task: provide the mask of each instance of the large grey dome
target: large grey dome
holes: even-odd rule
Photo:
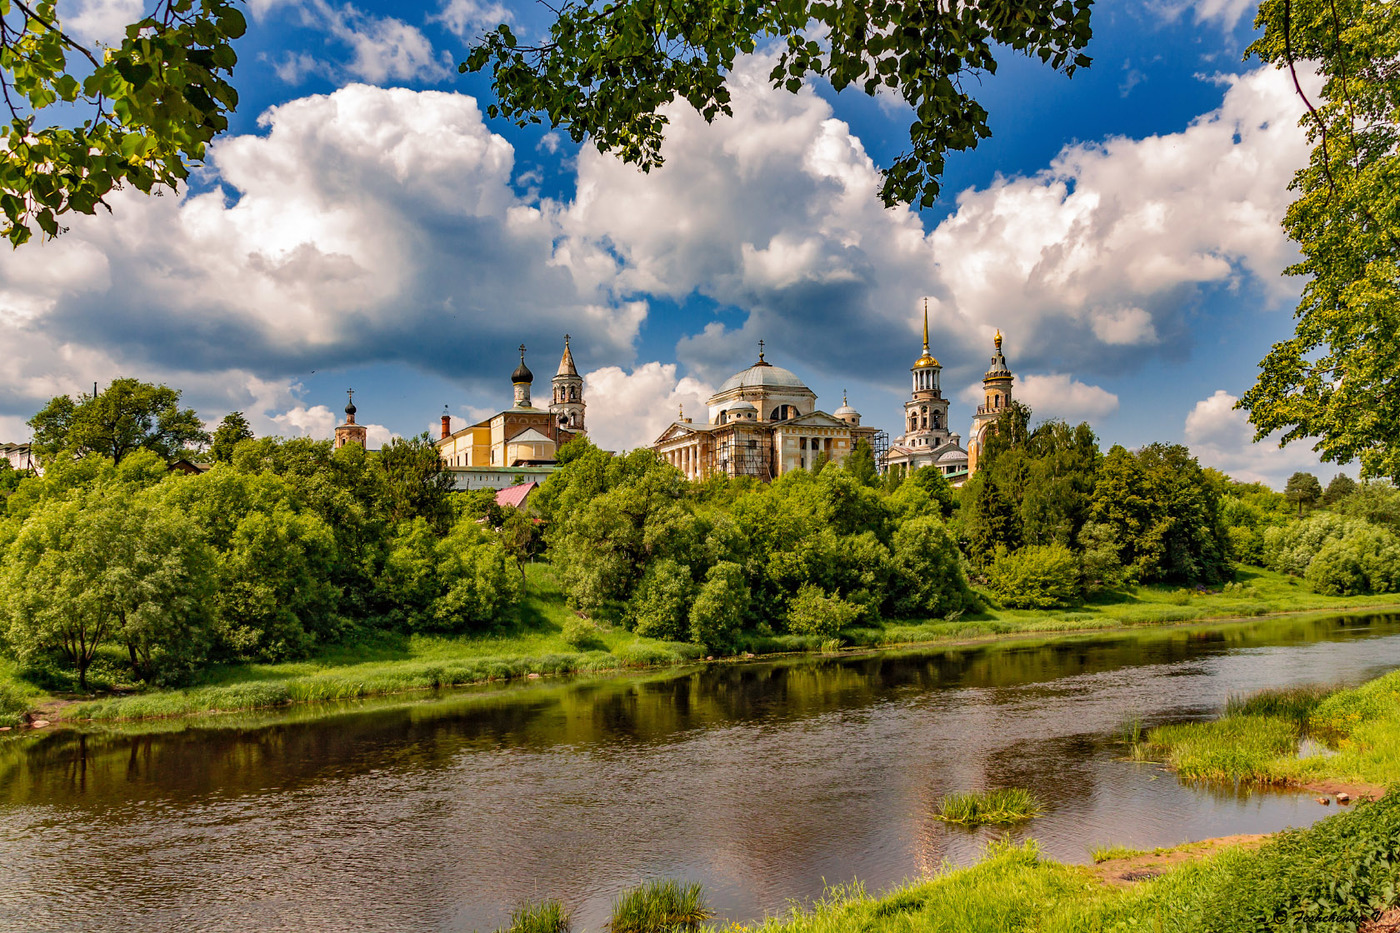
[[[759,363],[727,379],[719,388],[720,393],[739,387],[763,387],[807,389],[804,383],[792,372],[784,368],[765,363]]]

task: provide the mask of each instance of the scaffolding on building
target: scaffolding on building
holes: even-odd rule
[[[732,477],[747,476],[769,481],[775,477],[771,453],[771,445],[768,439],[756,433],[734,431],[713,440],[706,450],[706,475],[721,473]]]
[[[883,475],[888,470],[888,460],[890,445],[888,431],[879,430],[871,436],[869,441],[879,473]]]

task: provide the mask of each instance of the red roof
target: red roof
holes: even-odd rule
[[[496,492],[495,503],[500,506],[518,508],[522,507],[531,491],[539,486],[539,482],[533,482],[507,487]]]

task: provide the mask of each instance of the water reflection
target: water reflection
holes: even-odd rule
[[[677,876],[703,881],[726,917],[751,918],[855,876],[879,888],[948,861],[970,862],[991,833],[948,827],[932,818],[942,794],[990,786],[1032,786],[1050,805],[1049,813],[1016,832],[1033,834],[1057,857],[1083,861],[1091,844],[1109,842],[1148,847],[1226,833],[1268,831],[1326,815],[1308,796],[1185,788],[1154,767],[1119,761],[1118,727],[1132,717],[1150,724],[1213,714],[1229,694],[1281,683],[1356,682],[1400,664],[1400,622],[1381,618],[1267,623],[1038,644],[720,666],[665,675],[458,692],[427,703],[393,699],[341,705],[330,720],[312,720],[308,710],[118,730],[67,731],[0,745],[0,929],[490,930],[522,898],[561,895],[578,913],[582,929],[600,929],[613,893],[646,877]]]

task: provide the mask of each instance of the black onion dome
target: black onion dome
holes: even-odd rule
[[[528,384],[533,382],[533,374],[529,368],[525,365],[524,356],[526,347],[522,344],[520,347],[520,364],[512,374],[512,384],[518,384],[523,383]]]
[[[344,410],[347,415],[354,415],[357,411],[357,407],[352,403],[348,403]]]

